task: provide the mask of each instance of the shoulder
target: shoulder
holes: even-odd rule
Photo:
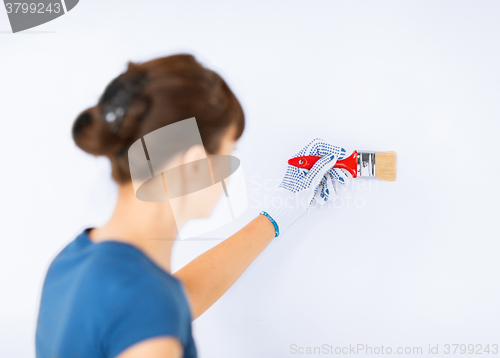
[[[62,251],[52,263],[47,275],[49,287],[56,289],[65,289],[72,294],[76,304],[89,307],[105,321],[119,320],[132,312],[139,312],[144,320],[151,319],[156,316],[169,317],[168,323],[175,325],[180,322],[190,321],[190,317],[186,313],[187,303],[183,288],[180,281],[157,266],[143,253],[139,249],[127,244],[112,241],[91,245],[75,240]]]
[[[106,316],[102,329],[102,335],[106,351],[113,356],[131,345],[152,337],[165,336],[174,337],[184,345],[189,341],[191,329],[191,316],[181,282],[156,266],[146,257],[142,253],[136,252],[125,247],[113,248],[113,253],[104,251],[95,257],[96,262],[92,266],[92,272],[89,276],[100,289],[99,297]]]
[[[100,245],[98,249],[87,262],[84,270],[87,277],[95,284],[102,287],[103,292],[113,301],[113,308],[118,309],[121,305],[138,304],[142,302],[148,302],[154,307],[161,308],[181,306],[185,300],[182,284],[179,280],[157,266],[143,253],[138,249],[129,245],[113,242],[105,242]]]
[[[111,304],[110,309],[119,315],[128,314],[127,309],[132,308],[136,311],[145,310],[141,314],[146,318],[149,316],[153,317],[158,314],[164,317],[166,316],[177,321],[183,318],[181,314],[186,303],[186,299],[181,283],[176,279],[165,272],[159,272],[153,267],[149,267],[136,262],[132,263],[121,263],[112,267],[106,265],[108,271],[102,278],[103,282],[108,286],[107,290],[108,300]]]

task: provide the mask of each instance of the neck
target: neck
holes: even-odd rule
[[[103,226],[90,231],[89,236],[93,242],[98,242],[110,240],[122,242],[130,244],[136,247],[146,254],[150,259],[167,272],[170,272],[170,266],[171,252],[174,241],[177,234],[177,229],[176,225],[169,202],[152,203],[138,200],[135,196],[132,184],[119,185],[117,204],[110,220]]]

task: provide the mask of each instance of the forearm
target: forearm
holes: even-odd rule
[[[275,229],[272,223],[264,215],[259,215],[246,226],[229,238],[198,257],[178,271],[174,275],[182,281],[186,289],[189,300],[191,304],[194,319],[198,317],[220,298],[236,281],[256,258],[267,246],[275,236]]]

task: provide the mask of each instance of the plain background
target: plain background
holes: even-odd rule
[[[366,344],[372,347],[423,347],[452,344],[500,344],[499,176],[498,145],[500,130],[500,3],[493,1],[154,1],[83,0],[71,12],[51,22],[19,34],[11,34],[6,12],[0,10],[0,47],[1,189],[2,245],[0,251],[0,357],[34,357],[34,331],[43,278],[51,260],[82,228],[102,224],[111,213],[116,193],[106,161],[86,155],[73,145],[69,132],[76,114],[95,103],[107,83],[124,69],[127,60],[140,61],[181,52],[193,53],[203,64],[221,73],[239,98],[247,116],[247,129],[237,148],[244,167],[251,207],[245,215],[228,227],[210,233],[206,239],[176,244],[173,264],[177,269],[253,219],[270,186],[283,176],[287,159],[315,136],[349,149],[396,150],[398,154],[398,180],[394,183],[357,182],[340,192],[335,206],[310,213],[268,246],[236,284],[193,325],[200,357],[292,357],[290,345],[303,346]]]

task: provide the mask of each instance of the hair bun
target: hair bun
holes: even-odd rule
[[[121,155],[133,137],[137,135],[139,124],[148,111],[151,103],[149,97],[141,94],[148,82],[147,74],[136,64],[129,62],[127,71],[114,79],[108,84],[97,105],[82,112],[74,121],[72,132],[74,140],[78,147],[90,154],[108,156],[117,154]]]
[[[76,119],[72,128],[72,135],[77,146],[86,152],[93,155],[109,155],[117,151],[122,144],[122,139],[115,134],[110,128],[105,121],[100,118],[99,110],[98,107],[92,107],[81,113]]]

